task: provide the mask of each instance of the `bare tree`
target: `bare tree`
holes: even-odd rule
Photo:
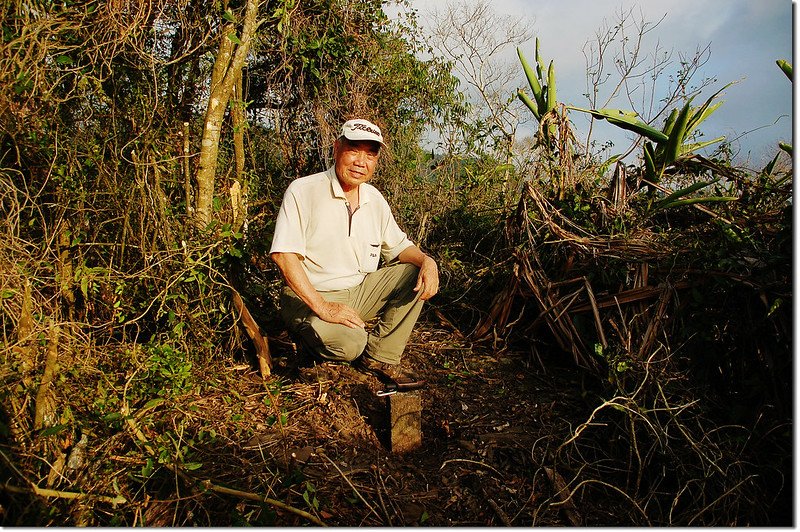
[[[431,38],[433,47],[451,63],[456,74],[467,86],[467,92],[474,107],[473,121],[485,123],[487,129],[497,131],[490,137],[497,142],[499,151],[510,151],[521,119],[520,107],[515,97],[516,87],[512,87],[520,77],[518,65],[503,58],[508,49],[524,44],[533,37],[530,21],[523,17],[497,15],[488,1],[471,2],[462,0],[456,3],[448,3],[442,12],[434,11]]]
[[[715,80],[704,78],[696,85],[691,85],[693,78],[710,57],[710,46],[699,48],[691,55],[677,54],[678,67],[674,74],[669,73],[676,63],[676,54],[674,50],[665,50],[658,41],[650,53],[646,53],[645,42],[647,36],[657,28],[667,15],[654,22],[644,21],[641,11],[637,16],[632,8],[627,10],[620,9],[611,21],[604,19],[592,40],[587,41],[583,48],[587,69],[586,73],[587,89],[585,95],[591,108],[596,109],[607,107],[620,100],[625,100],[625,107],[637,112],[646,122],[651,123],[658,119],[679,100],[698,93]],[[585,145],[591,146],[594,119],[590,119]],[[625,151],[625,155],[631,153],[642,139],[638,136]]]

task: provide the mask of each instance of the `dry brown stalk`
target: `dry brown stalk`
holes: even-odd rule
[[[25,279],[20,314],[17,325],[17,344],[12,348],[12,352],[16,354],[20,365],[23,381],[28,381],[35,365],[35,353],[30,341],[32,335],[34,330],[32,284],[29,279]]]
[[[636,288],[625,290],[597,299],[596,302],[598,309],[602,309],[645,300],[660,296],[663,291],[663,287],[647,286],[649,287]],[[592,306],[589,302],[571,307],[569,312],[576,313],[592,310]],[[674,290],[685,289],[691,287],[692,283],[685,281],[679,281],[670,286]]]
[[[608,346],[608,344],[603,329],[598,307],[596,302],[595,297],[588,279],[584,277],[586,291],[590,302],[599,338],[604,349]]]
[[[650,320],[638,353],[639,359],[643,359],[649,352],[657,336],[662,329],[665,315],[672,296],[672,291],[668,285],[662,286],[662,292],[659,298],[659,305],[655,313]]]

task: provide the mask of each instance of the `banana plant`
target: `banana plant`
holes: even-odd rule
[[[545,70],[545,65],[539,50],[539,38],[535,40],[535,57],[536,65],[534,70],[527,61],[521,49],[517,47],[517,53],[526,76],[533,96],[532,98],[521,89],[517,93],[520,100],[531,110],[537,121],[541,122],[547,113],[551,112],[556,106],[556,84],[554,60],[550,61],[549,65]],[[551,124],[545,131],[550,138],[554,138],[556,130],[555,124]]]
[[[604,119],[620,128],[628,130],[645,137],[644,147],[645,177],[653,183],[660,181],[666,169],[682,159],[688,158],[701,148],[723,141],[725,136],[702,142],[686,142],[697,127],[721,106],[723,102],[712,103],[715,98],[733,83],[729,83],[710,97],[700,107],[692,107],[693,97],[689,98],[682,108],[673,108],[661,131],[642,121],[635,112],[616,109],[586,109],[570,106],[570,109],[588,113],[599,119]]]

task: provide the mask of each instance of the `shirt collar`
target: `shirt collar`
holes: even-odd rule
[[[346,199],[346,197],[339,181],[337,177],[336,178],[335,165],[326,171],[326,174],[330,181],[333,197],[341,199]],[[362,205],[369,201],[369,196],[367,193],[367,188],[363,186],[363,183],[359,185],[359,195],[360,201],[358,202]]]

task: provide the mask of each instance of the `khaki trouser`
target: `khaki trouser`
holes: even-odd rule
[[[419,270],[415,265],[401,263],[382,268],[375,272],[369,273],[361,284],[349,289],[320,293],[327,301],[343,303],[354,308],[365,322],[377,317],[378,321],[370,331],[360,328],[353,329],[344,325],[325,322],[311,312],[308,306],[289,288],[285,287],[280,297],[281,315],[289,330],[304,347],[329,360],[352,361],[365,352],[370,357],[378,361],[393,364],[399,363],[409,337],[421,311],[423,301],[419,300],[419,293],[412,290],[416,284]]]

